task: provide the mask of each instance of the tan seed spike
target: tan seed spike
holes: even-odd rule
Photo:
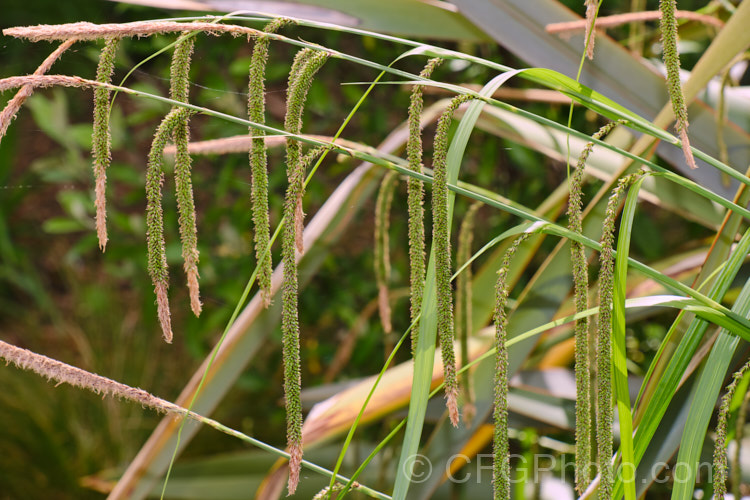
[[[34,86],[27,85],[22,87],[12,99],[8,103],[0,114],[0,141],[4,137],[8,127],[27,98],[33,94]],[[55,51],[50,54],[34,72],[33,75],[38,76],[45,74],[51,67],[57,59],[75,43],[78,39],[70,39],[61,44]]]
[[[157,300],[158,317],[162,329],[164,340],[168,343],[172,343],[173,335],[171,325],[171,315],[168,298],[167,288],[167,284],[160,281],[155,284],[155,292]]]

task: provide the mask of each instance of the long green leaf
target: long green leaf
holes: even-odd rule
[[[629,254],[630,240],[638,196],[638,192],[643,182],[644,177],[640,177],[630,188],[623,211],[618,239],[614,275],[612,326],[613,364],[613,378],[620,425],[620,442],[621,466],[619,472],[625,485],[625,500],[636,500],[636,495],[634,478],[635,474],[635,462],[633,456],[633,423],[630,399],[628,387],[625,307],[628,264],[627,258]]]
[[[677,500],[692,497],[695,485],[696,472],[708,425],[729,366],[740,339],[729,331],[721,329],[708,358],[705,362],[697,383],[688,402],[690,409],[680,445],[677,461],[679,465],[680,477],[676,480],[673,488],[672,499]],[[750,311],[750,280],[747,280],[733,308],[738,314],[747,315]]]
[[[689,325],[683,339],[670,359],[666,368],[659,378],[651,398],[647,403],[634,437],[634,464],[638,466],[673,396],[676,392],[684,373],[708,326],[707,322],[701,319],[695,319]],[[726,265],[718,275],[708,294],[711,298],[719,300],[724,296],[750,249],[750,231],[747,231],[728,260]],[[616,480],[615,486],[613,490],[615,499],[619,497],[622,493],[623,482]],[[679,323],[679,318],[673,325],[667,335],[671,336]]]

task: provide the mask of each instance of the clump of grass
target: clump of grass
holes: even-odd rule
[[[459,95],[452,100],[439,119],[434,141],[432,200],[433,222],[433,243],[435,250],[436,287],[437,299],[437,327],[440,340],[444,369],[445,391],[450,420],[453,425],[457,427],[459,419],[458,404],[458,384],[456,374],[454,347],[454,325],[451,280],[451,260],[450,223],[448,216],[447,156],[449,144],[448,134],[453,114],[460,105],[474,98],[469,95]]]
[[[619,202],[623,193],[642,174],[639,172],[625,177],[620,180],[609,198],[606,210],[601,243],[599,281],[599,318],[596,355],[597,361],[597,426],[596,430],[598,463],[599,473],[601,478],[599,492],[600,498],[610,498],[612,494],[613,474],[611,459],[613,451],[613,401],[611,368],[612,358],[611,331],[611,320],[614,284],[614,235]]]
[[[473,334],[472,313],[472,269],[470,264],[457,276],[455,328],[461,347],[461,366],[465,366],[469,363],[468,352],[468,338]],[[470,206],[461,224],[458,237],[457,261],[460,267],[471,258],[475,219],[477,212],[484,203],[476,201]],[[463,395],[463,413],[468,426],[472,420],[476,410],[473,404],[473,398],[470,372],[464,371],[461,380],[461,391]]]
[[[509,359],[506,345],[507,339],[507,314],[506,309],[509,292],[507,284],[507,276],[513,257],[522,243],[528,238],[529,234],[525,232],[516,239],[506,252],[501,266],[497,274],[495,312],[494,311],[496,361],[493,420],[495,424],[493,439],[493,491],[495,500],[505,500],[510,499],[510,460],[508,427]]]
[[[690,146],[688,134],[688,119],[687,108],[682,91],[679,74],[680,66],[680,60],[677,45],[677,22],[675,14],[676,0],[660,0],[662,41],[663,49],[663,58],[667,73],[667,85],[674,113],[677,121],[676,126],[687,164],[692,168],[697,168]]]
[[[267,153],[263,130],[250,128],[250,132],[253,136],[249,156],[252,177],[251,192],[252,208],[253,214],[255,250],[258,272],[258,281],[264,305],[268,307],[271,302],[271,287],[272,261],[270,249],[270,223],[268,203],[268,188]],[[248,115],[250,120],[259,124],[265,124],[265,71],[267,63],[270,40],[268,36],[261,36],[256,40],[252,55],[249,73],[248,104]],[[279,17],[268,23],[264,29],[264,33],[274,33],[290,21]]]
[[[391,312],[389,298],[388,282],[391,271],[389,245],[389,223],[391,207],[398,178],[398,174],[394,171],[389,171],[384,178],[380,186],[376,202],[374,237],[375,243],[374,256],[376,276],[376,280],[378,287],[378,306],[381,322],[385,333],[390,334],[392,330]]]
[[[575,369],[577,394],[576,401],[576,489],[582,494],[591,480],[591,413],[590,390],[589,329],[589,318],[585,317],[575,321]],[[576,168],[570,180],[570,196],[568,208],[569,229],[578,234],[583,234],[582,225],[582,183],[586,162],[594,146],[594,142],[588,142],[584,148],[578,160]],[[577,314],[584,311],[588,308],[588,265],[584,246],[579,242],[571,241],[571,258],[573,266],[574,290],[574,299]],[[592,138],[599,139],[611,131],[617,122],[612,122],[601,128]]]
[[[750,368],[750,360],[742,368],[733,374],[732,382],[728,385],[719,410],[713,459],[714,475],[713,481],[714,493],[715,498],[724,498],[727,492],[726,484],[728,467],[726,450],[727,446],[727,427],[731,403],[735,396],[739,383]],[[736,460],[733,469],[733,491],[736,482],[734,471],[739,472],[739,460]],[[738,415],[738,419],[737,430],[741,424],[744,428],[744,414],[741,423]],[[745,407],[746,403],[744,400],[740,409]],[[738,440],[737,445],[739,451],[740,445]]]
[[[416,351],[419,329],[418,319],[420,315],[424,291],[425,273],[425,240],[424,217],[424,187],[422,181],[409,176],[407,183],[408,197],[408,229],[409,239],[411,306],[412,336],[411,341],[412,357]],[[410,171],[422,173],[422,156],[423,152],[420,120],[423,108],[423,85],[415,85],[412,91],[408,116],[409,136],[407,144],[407,153]],[[424,78],[429,78],[436,67],[443,61],[439,58],[434,58],[429,60],[419,75]]]
[[[199,252],[197,248],[197,234],[195,209],[191,173],[191,158],[188,151],[189,137],[189,120],[192,113],[184,108],[175,108],[178,117],[173,128],[173,141],[175,145],[175,164],[174,168],[176,195],[179,214],[179,224],[182,247],[183,266],[186,273],[192,311],[198,317],[202,310],[198,280],[199,276],[197,267],[199,260]],[[189,90],[189,70],[194,44],[194,37],[188,33],[181,37],[175,47],[171,69],[171,87],[170,92],[172,99],[182,102],[188,102]]]
[[[316,148],[304,160],[301,156],[301,144],[293,138],[287,138],[287,169],[288,185],[284,206],[284,217],[286,221],[283,234],[282,249],[283,269],[282,318],[284,377],[284,388],[287,418],[287,439],[290,456],[288,489],[290,494],[294,493],[298,484],[302,458],[302,411],[300,399],[301,385],[300,360],[299,354],[298,285],[296,256],[303,251],[302,240],[302,199],[304,192],[304,179],[307,163],[321,152]],[[314,76],[326,60],[328,54],[303,48],[296,56],[289,77],[285,130],[298,135],[301,130],[304,105]]]
[[[108,240],[106,222],[106,172],[111,162],[111,136],[109,123],[110,105],[110,90],[99,87],[94,89],[94,106],[92,144],[92,154],[94,161],[96,221],[97,235],[100,249],[104,251]],[[114,70],[116,50],[119,44],[119,38],[115,37],[105,38],[105,44],[100,54],[96,77],[97,82],[110,83]]]

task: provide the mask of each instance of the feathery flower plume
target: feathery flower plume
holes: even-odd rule
[[[611,459],[613,451],[613,404],[611,367],[612,359],[611,332],[611,322],[614,282],[614,236],[618,205],[622,194],[642,174],[639,172],[622,178],[610,196],[606,210],[601,241],[599,281],[599,318],[596,355],[597,359],[597,449],[600,484],[599,495],[603,498],[610,498],[612,494],[613,474]]]
[[[455,321],[456,333],[461,345],[461,366],[465,366],[469,363],[468,352],[468,338],[473,334],[472,313],[472,270],[470,264],[457,276],[456,307]],[[463,266],[471,258],[475,217],[477,212],[484,203],[476,201],[469,208],[461,224],[458,237],[457,261],[459,266]],[[473,398],[470,373],[466,370],[461,377],[461,384],[464,402],[464,416],[468,426],[475,414],[476,410],[473,404]]]
[[[576,402],[576,489],[582,494],[591,481],[591,418],[589,342],[589,318],[575,320],[575,368],[577,393]],[[570,197],[568,211],[569,229],[578,234],[583,234],[582,225],[582,183],[586,162],[594,146],[594,142],[588,142],[582,151],[570,182]],[[571,241],[571,258],[573,266],[574,290],[576,312],[580,313],[588,309],[588,267],[584,245],[578,242]],[[593,137],[599,139],[610,132],[618,122],[611,122],[600,129]]]
[[[584,42],[586,50],[586,55],[589,60],[593,60],[596,34],[594,27],[598,5],[598,0],[585,0],[586,10],[585,16],[586,20]]]
[[[143,21],[129,23],[113,24],[95,24],[88,22],[82,22],[53,25],[43,25],[7,28],[3,30],[3,35],[19,38],[24,38],[33,42],[58,40],[62,41],[72,38],[84,41],[96,40],[109,37],[139,37],[170,33],[189,31],[199,31],[211,34],[229,33],[235,36],[244,35],[254,37],[262,36],[263,32],[258,30],[241,26],[220,23],[204,22]]]
[[[8,363],[12,363],[19,368],[34,372],[50,380],[89,390],[99,395],[116,397],[129,400],[161,412],[170,413],[186,414],[185,410],[174,404],[152,395],[146,391],[126,385],[67,364],[40,354],[0,341],[0,357]]]
[[[301,386],[298,308],[298,282],[296,258],[296,251],[302,252],[302,223],[301,205],[304,192],[304,180],[307,164],[321,152],[317,148],[301,159],[301,145],[295,138],[287,138],[287,170],[288,184],[284,205],[284,217],[286,221],[284,228],[282,242],[283,280],[282,307],[283,356],[284,368],[284,388],[287,418],[287,441],[290,455],[288,488],[289,494],[293,494],[298,486],[302,456],[302,412],[300,398]],[[287,109],[284,127],[290,133],[299,134],[301,130],[304,106],[314,75],[326,60],[328,54],[304,48],[296,54],[289,77],[287,96]]]
[[[111,136],[109,124],[110,104],[110,91],[105,88],[95,88],[94,93],[94,113],[93,120],[92,153],[94,161],[96,224],[100,250],[104,251],[108,240],[106,224],[106,173],[111,160]],[[107,38],[104,47],[101,52],[98,65],[96,78],[98,82],[110,83],[114,71],[115,55],[119,42],[119,38]]]
[[[174,169],[176,196],[179,214],[179,224],[182,247],[183,266],[186,273],[192,311],[198,317],[202,310],[198,280],[199,276],[197,265],[199,261],[199,252],[197,246],[197,238],[196,217],[191,174],[191,157],[188,151],[189,139],[189,120],[192,113],[188,109],[174,107],[178,117],[174,126],[172,133],[175,150],[175,162]],[[194,37],[188,32],[182,35],[175,46],[171,68],[171,83],[170,94],[172,99],[187,103],[189,95],[189,71],[194,44]]]
[[[251,168],[251,195],[253,218],[255,230],[254,237],[256,258],[258,269],[258,281],[264,305],[268,307],[271,302],[271,287],[272,259],[270,249],[270,221],[268,203],[267,149],[264,130],[250,128],[249,132],[253,135],[249,156]],[[256,40],[251,59],[249,71],[248,108],[249,119],[256,123],[265,124],[265,70],[268,58],[268,52],[270,41],[269,36],[261,36]],[[289,21],[282,18],[277,18],[267,24],[264,29],[264,33],[274,33]]]
[[[697,168],[691,149],[687,132],[688,128],[688,119],[687,108],[682,91],[679,74],[680,66],[680,60],[677,45],[677,21],[675,16],[676,0],[660,0],[662,41],[663,49],[663,58],[667,71],[667,85],[674,113],[677,121],[676,126],[687,164],[692,168]]]
[[[418,318],[420,314],[423,297],[425,277],[425,237],[423,200],[424,202],[424,189],[422,180],[409,177],[407,182],[408,196],[408,223],[410,266],[411,310],[411,320],[414,325],[412,329],[411,348],[413,356],[416,351],[419,331]],[[423,97],[424,85],[415,85],[412,91],[408,114],[409,136],[407,144],[407,152],[410,170],[422,173],[422,145],[420,120],[423,108]],[[428,79],[436,67],[443,61],[439,58],[434,58],[429,60],[419,76]]]
[[[727,387],[720,406],[716,431],[716,437],[713,458],[714,476],[713,480],[714,494],[714,498],[724,498],[727,492],[726,484],[728,467],[726,450],[727,446],[727,426],[730,410],[730,406],[736,392],[738,385],[750,367],[750,361],[748,361],[740,370],[734,373],[732,381]]]
[[[440,340],[444,369],[445,391],[450,420],[453,425],[457,427],[459,419],[458,404],[458,384],[456,374],[455,357],[453,344],[454,332],[453,305],[451,283],[451,271],[450,222],[448,218],[447,155],[449,145],[448,134],[453,114],[459,106],[474,97],[466,94],[455,96],[439,119],[434,141],[432,200],[433,220],[433,243],[435,250],[436,289],[437,299],[437,327]]]
[[[391,208],[398,177],[397,171],[389,171],[382,180],[376,201],[374,238],[375,242],[374,254],[376,279],[378,287],[378,304],[380,317],[385,333],[388,334],[392,332],[391,313],[388,294],[388,281],[391,273],[389,246],[389,221]]]
[[[181,121],[181,109],[173,109],[162,121],[156,131],[149,154],[148,160],[146,186],[147,206],[146,216],[147,232],[148,264],[149,273],[152,279],[157,299],[158,315],[165,341],[172,343],[171,319],[167,292],[169,285],[169,275],[165,250],[162,202],[162,192],[161,188],[164,179],[163,164],[163,150],[176,124]]]
[[[507,317],[506,308],[508,295],[507,276],[512,259],[519,247],[528,237],[530,233],[523,233],[512,244],[505,253],[502,265],[497,274],[496,289],[496,300],[494,318],[496,333],[495,341],[496,355],[495,386],[493,419],[495,424],[493,439],[493,491],[495,500],[510,500],[510,459],[508,429],[508,402],[509,380],[509,364],[507,346]]]
[[[16,115],[26,99],[32,95],[34,87],[30,85],[21,88],[0,113],[0,141],[4,137],[11,122]],[[45,74],[63,53],[69,49],[77,40],[75,39],[69,39],[61,44],[56,50],[51,53],[33,73],[34,76],[39,76]]]

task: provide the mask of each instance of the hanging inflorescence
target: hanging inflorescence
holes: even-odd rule
[[[455,331],[461,347],[461,366],[465,366],[469,363],[468,348],[468,339],[473,334],[472,313],[472,269],[470,264],[457,276],[455,327]],[[469,208],[460,226],[458,238],[457,260],[458,266],[462,266],[469,261],[472,254],[472,248],[475,218],[479,209],[483,206],[483,202],[475,201]],[[464,418],[469,426],[476,410],[473,401],[470,371],[464,371],[460,383],[463,400],[463,410]]]
[[[453,303],[451,283],[451,257],[449,207],[447,177],[447,154],[449,145],[448,134],[453,114],[460,105],[472,99],[472,96],[464,94],[454,98],[439,119],[434,142],[432,201],[433,223],[433,242],[435,262],[437,305],[437,330],[440,341],[444,371],[446,402],[451,422],[454,426],[458,425],[459,418],[458,405],[458,387],[454,349],[454,330]]]
[[[396,171],[391,171],[386,174],[380,186],[376,202],[374,233],[375,246],[374,255],[376,280],[378,288],[378,306],[381,323],[386,334],[390,334],[392,330],[391,312],[389,300],[389,292],[388,283],[391,271],[389,244],[389,230],[390,212],[398,177]]]
[[[196,221],[191,175],[191,160],[188,152],[189,134],[189,119],[195,112],[178,106],[174,106],[158,127],[154,137],[148,159],[146,192],[147,196],[147,231],[148,265],[149,273],[152,279],[157,300],[158,315],[164,337],[167,342],[172,342],[171,316],[167,291],[169,286],[169,272],[166,258],[161,188],[164,180],[163,165],[163,152],[168,138],[172,138],[175,145],[175,184],[179,215],[180,232],[182,243],[184,264],[190,293],[192,310],[198,316],[202,310],[199,297],[197,264],[198,258]],[[170,96],[176,101],[188,102],[189,79],[189,71],[193,45],[193,37],[191,33],[185,33],[177,41],[172,59]]]
[[[697,168],[690,146],[688,135],[688,119],[687,108],[682,91],[680,79],[680,60],[677,45],[677,21],[675,16],[676,0],[660,0],[663,60],[667,71],[667,86],[674,113],[677,121],[676,126],[687,164],[692,168]]]
[[[288,489],[290,494],[294,493],[298,484],[302,457],[302,411],[300,399],[301,383],[299,343],[297,253],[302,253],[304,249],[302,241],[303,218],[302,201],[304,193],[304,180],[307,164],[321,153],[321,149],[312,150],[306,157],[302,158],[302,146],[296,139],[289,137],[287,141],[286,156],[288,185],[284,205],[284,217],[286,221],[283,233],[282,249],[283,269],[282,319],[284,378],[284,389],[287,418],[287,440],[290,456]],[[328,53],[303,48],[296,56],[289,76],[285,130],[293,134],[299,134],[301,130],[304,105],[314,76],[327,59]]]
[[[591,415],[590,386],[591,374],[589,356],[589,318],[585,317],[575,321],[575,368],[577,395],[576,400],[576,487],[579,493],[583,492],[591,481]],[[578,234],[583,234],[582,221],[582,185],[586,162],[593,149],[594,143],[589,141],[582,151],[575,170],[570,180],[570,196],[568,209],[569,229]],[[576,312],[580,313],[588,309],[588,266],[585,249],[581,243],[571,240],[571,255],[574,283],[574,296]],[[611,131],[617,123],[613,122],[606,125],[593,135],[593,139],[600,139]]]
[[[713,459],[714,474],[713,479],[714,494],[715,498],[724,498],[727,492],[726,486],[728,465],[727,462],[727,427],[730,411],[730,406],[735,396],[738,386],[750,368],[750,360],[742,368],[733,375],[732,382],[727,386],[725,394],[721,402],[716,429],[716,435]],[[745,415],[738,415],[738,420],[737,429],[744,425]],[[739,471],[739,459],[734,464],[733,470]],[[747,403],[744,399],[741,405],[741,410],[745,407]],[[733,488],[738,481],[734,481],[735,475],[733,473]],[[737,450],[741,449],[739,440],[737,443]]]
[[[197,235],[196,220],[191,171],[191,158],[188,152],[189,136],[189,120],[193,112],[184,108],[175,108],[178,115],[172,134],[175,147],[175,156],[174,169],[176,196],[179,215],[179,226],[182,245],[182,254],[189,292],[192,312],[198,317],[202,310],[198,281],[199,276],[197,267],[199,260],[199,252],[197,248]],[[188,32],[179,39],[175,47],[171,69],[171,85],[170,92],[171,98],[177,101],[187,103],[189,94],[189,68],[194,45],[194,35]]]
[[[596,419],[597,455],[600,478],[599,494],[601,498],[610,498],[612,493],[613,471],[611,459],[613,452],[613,402],[611,366],[612,362],[611,322],[614,282],[614,235],[619,202],[622,195],[642,174],[638,172],[627,176],[620,180],[610,196],[606,210],[601,243],[599,281],[599,317],[596,352],[597,364],[597,390]]]
[[[92,144],[92,156],[94,160],[93,165],[95,184],[96,227],[100,250],[104,251],[108,239],[106,223],[106,172],[111,162],[111,137],[109,121],[110,107],[110,90],[99,87],[94,90],[94,106]],[[96,80],[103,83],[110,83],[114,71],[116,50],[119,44],[119,38],[112,37],[105,40],[105,45],[100,55],[97,71]]]
[[[407,182],[408,196],[408,228],[409,238],[411,306],[412,335],[411,344],[412,356],[416,351],[419,329],[418,319],[420,315],[424,291],[425,273],[425,254],[424,203],[424,187],[422,181],[413,177],[409,177]],[[412,92],[408,114],[409,136],[407,144],[407,152],[410,171],[422,173],[422,160],[421,117],[423,106],[423,85],[415,85]],[[439,58],[432,58],[419,75],[423,78],[429,78],[436,67],[443,61]]]
[[[586,57],[590,60],[593,60],[596,34],[595,27],[596,18],[599,4],[599,0],[585,0],[586,11],[585,16],[586,21],[584,41],[586,53]]]
[[[510,500],[510,460],[508,428],[509,361],[507,347],[507,314],[506,309],[509,292],[507,282],[507,277],[513,257],[522,243],[528,238],[529,233],[523,233],[512,244],[506,252],[501,266],[497,274],[495,312],[494,310],[496,360],[494,391],[494,405],[493,416],[494,424],[493,447],[493,491],[495,500]]]
[[[255,231],[254,236],[258,275],[258,281],[264,305],[269,307],[271,300],[271,285],[272,263],[270,247],[270,224],[268,198],[268,187],[267,154],[264,130],[250,127],[250,132],[253,136],[249,157],[252,178],[251,193],[253,220]],[[268,36],[261,36],[255,41],[249,72],[248,105],[249,120],[260,125],[265,124],[265,70],[268,58],[268,52],[270,40]],[[290,21],[286,19],[278,18],[267,24],[264,29],[264,33],[274,33]]]

